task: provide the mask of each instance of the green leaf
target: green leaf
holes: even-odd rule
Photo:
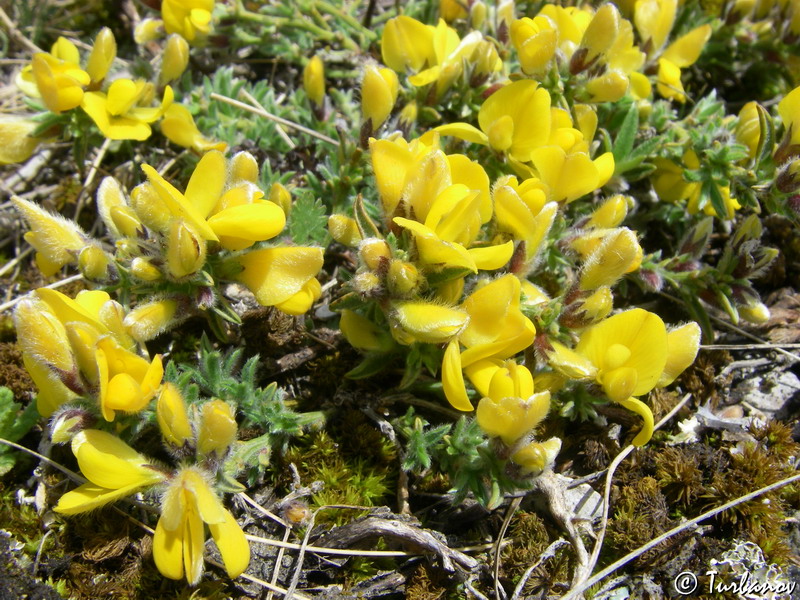
[[[703,185],[703,195],[708,197],[714,210],[720,219],[727,219],[729,218],[727,206],[716,183],[708,179]]]
[[[300,193],[293,205],[289,220],[288,229],[295,243],[302,245],[313,243],[325,246],[330,241],[327,229],[327,218],[326,209],[321,200],[314,197],[311,192]]]
[[[621,173],[620,166],[625,164],[632,151],[638,128],[638,107],[632,103],[626,114],[614,143],[613,150],[614,161],[617,165],[616,174]]]
[[[387,355],[382,353],[373,353],[366,356],[359,365],[351,370],[345,375],[347,378],[355,380],[368,378],[382,371],[388,365]]]
[[[772,118],[763,106],[756,104],[758,114],[760,134],[758,143],[755,154],[755,163],[754,168],[757,169],[762,162],[771,159],[775,139],[774,124]]]
[[[0,437],[11,442],[18,442],[34,426],[39,417],[35,403],[31,403],[23,409],[22,405],[15,402],[13,393],[7,387],[0,387]],[[12,447],[0,444],[0,475],[6,474],[13,467],[19,454]]]

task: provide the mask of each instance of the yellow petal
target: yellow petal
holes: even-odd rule
[[[250,547],[243,531],[230,512],[225,511],[225,521],[218,524],[209,524],[209,529],[222,557],[228,576],[232,578],[236,578],[245,571],[250,561]]]
[[[255,295],[259,303],[265,306],[272,306],[283,302],[303,289],[307,282],[318,274],[323,264],[323,252],[322,248],[306,247],[278,247],[250,251],[235,260],[244,267],[243,271],[232,278],[248,287]]]
[[[100,430],[86,429],[76,434],[72,441],[72,450],[84,475],[92,484],[112,490],[130,486],[143,486],[155,483],[164,479],[164,475],[149,467],[148,460],[117,437]]]
[[[433,130],[444,136],[451,136],[456,137],[465,141],[482,145],[489,145],[489,139],[487,135],[472,125],[465,123],[457,122],[438,126]]]
[[[419,71],[428,59],[433,58],[432,29],[416,20],[407,16],[401,15],[387,21],[384,27],[381,43],[382,59],[385,64],[396,71],[401,73],[409,69],[413,71]]]
[[[468,251],[478,269],[485,270],[493,270],[501,268],[509,262],[514,251],[514,245],[513,241],[509,241],[503,244],[478,248],[470,248]]]
[[[163,518],[158,521],[153,539],[153,555],[155,563],[160,573],[164,576],[171,579],[178,580],[182,579],[184,574],[183,563],[183,537],[184,531],[182,527],[172,530],[168,530],[164,527]]]
[[[694,362],[698,351],[701,338],[701,330],[697,323],[691,322],[668,332],[667,337],[668,352],[666,364],[659,380],[657,386],[662,387],[669,385],[689,366]]]
[[[466,312],[460,309],[443,306],[423,301],[395,302],[395,316],[400,326],[418,341],[430,343],[442,343],[448,341],[459,333],[470,318]]]
[[[184,195],[187,202],[196,210],[198,215],[205,218],[210,214],[223,192],[227,175],[227,167],[224,155],[220,151],[213,150],[204,154],[196,166],[189,181]]]
[[[568,377],[575,379],[586,379],[593,378],[597,372],[597,368],[593,362],[580,354],[558,342],[551,342],[553,351],[547,353],[547,359],[550,365]]]
[[[453,340],[449,342],[444,354],[442,369],[442,382],[446,397],[449,403],[458,410],[465,411],[472,411],[473,408],[468,398],[461,370],[461,365],[459,344],[457,340]]]
[[[72,515],[90,511],[115,501],[131,495],[143,486],[138,483],[116,489],[109,489],[90,483],[86,483],[63,495],[53,510],[61,514]]]
[[[696,28],[679,38],[668,46],[662,56],[680,68],[685,68],[694,64],[697,60],[712,32],[711,25],[707,24]]]
[[[618,401],[619,404],[637,414],[643,418],[642,428],[635,438],[630,442],[635,446],[642,446],[648,442],[652,437],[654,430],[654,420],[652,412],[648,406],[636,398],[630,398]]]
[[[253,241],[261,241],[273,238],[283,230],[286,220],[283,210],[273,202],[259,202],[229,208],[217,213],[208,219],[208,223],[217,236],[231,236],[235,238]]]

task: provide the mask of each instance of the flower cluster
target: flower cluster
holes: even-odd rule
[[[99,186],[97,197],[98,212],[114,241],[113,254],[104,250],[100,242],[91,239],[73,223],[45,211],[33,203],[19,199],[15,204],[32,229],[25,237],[37,250],[37,262],[45,274],[50,275],[66,264],[77,264],[87,279],[104,283],[122,282],[142,299],[129,317],[129,335],[139,342],[149,340],[199,309],[208,313],[222,302],[218,287],[224,280],[240,282],[250,289],[259,303],[296,315],[306,312],[320,295],[322,289],[316,277],[322,266],[322,248],[260,244],[279,235],[285,226],[288,192],[276,183],[268,199],[257,185],[258,166],[253,156],[243,151],[229,160],[217,151],[210,151],[200,159],[184,193],[178,190],[149,165],[141,165],[148,180],[126,194],[115,178],[107,177]]]

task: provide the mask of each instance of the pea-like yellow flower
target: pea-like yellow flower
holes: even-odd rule
[[[461,306],[469,318],[467,325],[456,339],[450,342],[445,352],[442,369],[442,381],[446,397],[452,406],[463,411],[473,410],[467,395],[462,370],[466,370],[471,380],[476,370],[483,367],[493,359],[507,359],[530,345],[535,337],[535,326],[521,311],[521,282],[514,274],[506,274],[478,288],[467,297]],[[467,346],[464,351],[459,350],[461,345]]]
[[[539,178],[547,187],[549,200],[567,204],[605,185],[614,173],[615,165],[612,153],[607,152],[592,160],[587,152],[566,152],[561,146],[549,145],[533,149],[530,156]]]
[[[95,357],[98,373],[100,409],[107,422],[115,420],[115,411],[136,412],[141,411],[155,395],[163,377],[163,367],[160,355],[156,355],[150,364],[143,358],[125,349],[111,337],[103,337],[96,344]]]
[[[531,80],[520,80],[503,87],[492,94],[482,105],[478,117],[480,129],[466,123],[453,123],[437,127],[436,130],[442,135],[451,135],[467,141],[489,146],[498,151],[507,153],[516,160],[522,162],[530,161],[533,150],[549,143],[551,128],[550,96],[547,90]]]
[[[153,555],[157,567],[164,576],[173,579],[181,579],[185,576],[190,585],[197,585],[203,573],[204,565],[203,559],[205,536],[205,525],[207,525],[222,557],[228,576],[234,578],[241,574],[246,569],[250,559],[249,545],[242,530],[231,513],[225,509],[214,491],[209,475],[197,467],[184,467],[171,479],[162,500],[162,514],[157,524],[153,542]]]
[[[71,447],[82,473],[90,481],[63,495],[54,509],[61,514],[72,515],[92,510],[128,496],[135,492],[162,482],[167,477],[158,467],[118,438],[106,432],[92,429],[83,429],[72,438]]]
[[[79,56],[77,48],[65,38],[60,37],[54,45],[51,53],[38,53],[33,55],[31,66],[31,73],[37,90],[47,108],[55,113],[59,113],[75,108],[81,104],[84,96],[84,89],[91,81],[90,75],[79,67]]]
[[[303,86],[306,93],[310,100],[317,106],[322,106],[324,100],[325,90],[325,84],[324,65],[321,58],[316,54],[308,62],[303,71]]]
[[[168,34],[178,34],[185,38],[188,42],[196,44],[202,42],[211,31],[211,18],[215,0],[162,0],[161,5],[161,12],[164,28]]]
[[[642,431],[633,439],[633,445],[644,445],[652,436],[654,422],[651,409],[635,397],[649,393],[654,387],[671,381],[694,360],[699,342],[699,329],[691,324],[677,330],[670,337],[662,320],[656,314],[637,308],[615,315],[587,328],[573,351],[558,342],[552,342],[552,351],[548,357],[549,362],[558,370],[569,377],[579,379],[591,379],[598,383],[609,398],[641,416],[644,421]]]
[[[488,392],[479,402],[476,412],[477,421],[482,430],[491,436],[500,437],[507,446],[512,446],[520,439],[536,427],[546,416],[550,407],[550,393],[546,391],[534,394],[534,385],[532,375],[526,367],[517,364],[513,361],[507,361],[501,366],[495,366],[489,380]]]
[[[368,65],[363,78],[361,92],[361,104],[363,119],[371,121],[373,131],[378,129],[389,116],[396,102],[399,88],[399,83],[395,72],[387,68],[379,68],[374,65]]]
[[[264,306],[273,306],[289,314],[304,314],[321,295],[321,286],[315,278],[323,265],[323,249],[314,247],[276,247],[250,251],[230,261],[241,270],[230,277],[246,286],[255,294],[258,302]]]
[[[181,219],[174,219],[171,225],[166,246],[166,261],[167,271],[174,279],[179,280],[192,276],[202,268],[206,259],[206,242],[198,231],[190,224]]]
[[[150,124],[161,118],[165,111],[172,103],[174,95],[170,86],[166,87],[160,105],[155,107],[147,106],[152,102],[154,91],[153,84],[140,80],[134,81],[129,79],[121,78],[111,83],[107,92],[85,92],[80,106],[92,119],[105,137],[115,140],[144,140],[150,137],[152,131]]]
[[[64,266],[68,264],[76,263],[80,252],[87,244],[88,240],[86,235],[77,224],[72,221],[46,211],[36,204],[18,197],[12,197],[12,203],[27,222],[31,230],[23,235],[24,239],[36,250],[36,264],[46,277],[53,275]]]
[[[199,153],[203,153],[213,150],[224,151],[227,147],[226,142],[215,142],[204,137],[198,128],[189,110],[181,104],[173,103],[165,111],[159,125],[162,134],[175,144],[185,148],[190,148]]]
[[[117,46],[113,32],[107,27],[103,27],[96,37],[86,64],[86,71],[90,77],[91,83],[100,83],[105,79],[116,56]]]
[[[510,29],[512,43],[517,52],[523,72],[529,75],[543,73],[555,55],[558,38],[558,33],[552,20],[542,14],[533,18],[524,17],[513,22]]]
[[[454,29],[448,26],[444,19],[440,19],[432,33],[433,53],[428,58],[428,68],[416,74],[409,77],[408,81],[413,85],[419,87],[436,82],[436,96],[440,96],[463,74],[464,62],[472,60],[473,54],[483,39],[482,34],[478,31],[472,31],[462,39]],[[491,66],[492,70],[499,66],[495,63]]]
[[[422,69],[426,62],[433,60],[434,53],[433,44],[433,34],[434,28],[405,15],[401,15],[388,20],[384,26],[381,43],[382,61],[399,74],[409,70],[416,72]]]
[[[800,145],[800,85],[785,95],[778,105],[778,112],[784,127],[785,135],[788,144],[793,145]],[[800,15],[800,10],[795,11]]]
[[[748,155],[750,159],[754,159],[761,136],[761,129],[759,115],[759,104],[754,101],[746,103],[739,112],[735,132],[736,140],[747,147],[748,151]]]
[[[351,217],[341,214],[334,214],[328,217],[328,230],[332,238],[339,243],[349,247],[357,247],[362,240],[361,234],[358,228],[357,222]]]
[[[166,331],[175,324],[178,319],[178,300],[167,298],[159,298],[139,305],[126,315],[123,322],[128,332],[135,341],[142,342],[150,340]]]
[[[619,280],[624,274],[632,272],[639,268],[643,256],[643,252],[634,232],[627,228],[618,228],[603,233],[602,241],[586,260],[579,281],[580,289],[585,291],[611,286]]]
[[[529,270],[533,265],[537,254],[554,221],[559,205],[554,202],[548,202],[547,192],[543,184],[536,178],[528,179],[519,184],[515,177],[507,176],[501,178],[496,182],[492,192],[495,218],[500,229],[512,233],[515,239],[525,242],[525,254],[524,259],[526,266],[523,270]]]

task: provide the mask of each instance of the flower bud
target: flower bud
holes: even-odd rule
[[[76,407],[65,407],[57,410],[54,414],[49,425],[51,441],[56,444],[62,444],[70,442],[74,436],[84,429],[91,428],[97,419],[88,411],[84,409]]]
[[[188,42],[181,36],[177,34],[171,34],[168,38],[162,55],[161,70],[159,76],[159,85],[163,86],[179,78],[187,68],[190,55]]]
[[[351,281],[351,285],[356,292],[365,297],[379,295],[382,293],[383,289],[380,278],[372,272],[357,273]]]
[[[470,22],[473,29],[478,30],[482,27],[486,19],[488,13],[488,9],[485,3],[480,0],[473,2],[470,8]]]
[[[394,306],[395,310],[393,314],[397,325],[415,341],[438,344],[446,342],[459,333],[468,324],[469,316],[465,311],[459,308],[453,308],[423,301],[398,302]]]
[[[585,90],[590,96],[589,101],[595,103],[610,102],[614,102],[622,98],[628,90],[629,84],[629,79],[623,72],[615,70],[610,70],[601,76],[592,79],[587,82],[585,86]]]
[[[471,56],[471,61],[474,65],[473,76],[478,75],[489,75],[502,67],[502,61],[499,56],[495,44],[488,40],[483,39],[477,44]]]
[[[440,17],[448,23],[450,23],[455,20],[464,18],[468,15],[465,5],[465,3],[460,0],[439,0],[439,11]]]
[[[318,106],[322,106],[324,101],[325,87],[324,64],[319,56],[315,55],[306,65],[303,72],[303,84],[306,94],[313,103]]]
[[[173,446],[180,447],[188,440],[192,439],[192,430],[185,402],[179,390],[173,383],[165,382],[161,388],[156,407],[156,416],[162,435],[167,442]]]
[[[88,280],[95,281],[103,281],[108,279],[108,268],[111,262],[111,258],[99,247],[92,245],[88,245],[80,252],[78,260],[78,267],[81,272]]]
[[[555,437],[541,443],[537,442],[532,442],[517,452],[512,457],[512,461],[521,467],[524,474],[534,475],[538,475],[553,464],[561,448],[562,443],[560,439]]]
[[[742,108],[739,113],[735,131],[736,140],[747,147],[749,158],[754,158],[757,150],[761,135],[761,128],[759,116],[759,106],[757,102],[752,101],[745,104]]]
[[[64,325],[50,310],[47,304],[34,295],[30,295],[25,297],[17,303],[13,317],[19,345],[23,352],[52,369],[66,372],[75,370],[75,363]]]
[[[140,305],[128,313],[123,322],[126,330],[132,338],[138,342],[143,342],[153,339],[171,327],[175,322],[176,313],[178,308],[178,302],[174,299],[160,299]]]
[[[800,159],[796,159],[780,169],[775,180],[775,186],[780,192],[790,194],[800,190]]]
[[[382,264],[384,269],[386,264],[391,258],[391,251],[388,245],[384,240],[377,238],[368,238],[361,241],[359,245],[359,255],[362,262],[370,271],[376,272],[381,271]]]
[[[163,20],[151,18],[146,18],[139,22],[135,28],[134,33],[134,40],[137,44],[142,45],[160,38],[163,32]]]
[[[608,199],[599,207],[594,211],[585,227],[600,228],[614,228],[619,226],[625,218],[629,207],[633,205],[633,198],[620,194],[616,194]]]
[[[389,292],[394,297],[399,297],[410,296],[418,287],[420,283],[420,277],[418,269],[412,263],[399,260],[392,260],[389,266],[386,279]]]
[[[625,274],[637,270],[641,262],[643,253],[634,232],[627,228],[621,228],[611,231],[607,234],[598,248],[590,255],[585,264],[580,279],[580,290],[592,290],[604,286],[611,286]]]
[[[182,220],[176,220],[171,224],[167,245],[167,269],[172,277],[179,279],[192,275],[202,268],[205,263],[206,255],[206,242],[193,226]]]
[[[237,427],[233,407],[222,400],[213,400],[204,404],[200,410],[197,441],[199,452],[204,455],[214,452],[221,454],[235,441],[237,434]]]
[[[332,238],[339,243],[349,247],[357,247],[362,240],[356,220],[341,214],[334,214],[328,217],[328,229]]]
[[[360,350],[384,352],[390,349],[394,344],[390,336],[371,321],[365,317],[350,310],[346,309],[342,311],[340,323],[340,330],[350,344],[354,347]]]
[[[529,75],[543,72],[556,53],[558,37],[558,31],[554,26],[553,22],[545,16],[541,15],[532,19],[527,17],[514,21],[511,25],[511,39],[514,46],[517,51],[523,72]]]
[[[148,181],[137,186],[131,191],[130,198],[131,205],[140,221],[148,228],[160,233],[168,233],[173,216],[156,190]]]
[[[400,112],[399,117],[399,124],[404,130],[408,130],[417,122],[418,114],[418,106],[416,101],[412,100],[406,104]]]
[[[561,323],[566,326],[572,328],[577,328],[584,327],[602,320],[610,313],[613,307],[613,295],[609,286],[601,286],[592,293],[568,305],[561,318]]]
[[[232,187],[244,182],[249,182],[254,184],[258,181],[259,173],[259,166],[254,156],[247,151],[241,151],[234,155],[229,162],[229,176]]]
[[[140,280],[150,282],[160,280],[163,276],[162,272],[147,259],[142,257],[137,257],[132,260],[130,268],[132,275]]]
[[[21,116],[11,115],[0,115],[0,164],[12,164],[22,162],[29,158],[42,140],[31,136],[32,132],[38,127],[37,123],[30,119]]]
[[[591,65],[612,46],[619,32],[619,24],[620,18],[619,11],[613,3],[606,3],[599,8],[586,28],[581,41],[579,50],[573,56],[573,62],[576,55],[583,54],[582,67],[571,72],[576,73]],[[585,49],[585,53],[580,51]]]
[[[116,56],[117,46],[113,32],[107,27],[103,27],[96,37],[86,65],[86,71],[89,75],[92,82],[97,83],[101,82],[106,76]]]
[[[280,182],[274,182],[271,187],[268,200],[279,206],[283,211],[287,218],[290,214],[292,206],[292,200],[290,192]]]
[[[366,69],[363,80],[361,93],[362,97],[362,113],[365,120],[370,120],[373,132],[380,127],[391,113],[397,98],[399,87],[398,79],[395,72],[387,68],[379,68],[374,65],[369,65]]]

